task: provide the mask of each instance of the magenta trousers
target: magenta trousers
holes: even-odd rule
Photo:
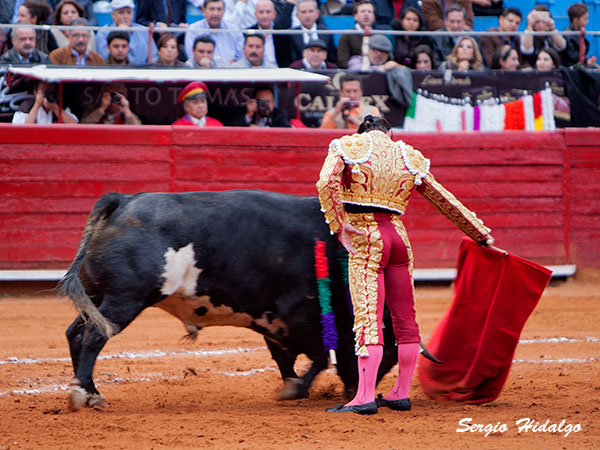
[[[375,344],[383,344],[382,321],[385,301],[391,313],[395,338],[399,344],[420,342],[419,328],[416,321],[414,305],[413,262],[412,252],[407,234],[399,215],[382,213],[348,213],[350,224],[366,234],[353,236],[353,245],[357,251],[357,255],[349,254],[349,274],[350,288],[355,317],[356,346],[357,354],[364,355],[366,351],[366,345]]]

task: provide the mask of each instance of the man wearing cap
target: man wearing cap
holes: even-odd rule
[[[264,58],[264,43],[265,39],[263,35],[259,34],[256,35],[246,34],[243,52],[245,57],[231,64],[230,67],[235,68],[277,68],[277,66],[271,62],[267,62]]]
[[[122,83],[111,83],[104,86],[99,106],[90,108],[83,114],[81,123],[92,124],[117,124],[142,125],[141,119],[131,111],[129,102],[127,98],[127,87]]]
[[[158,53],[156,45],[153,39],[150,39],[151,51],[152,52],[150,62],[148,59],[148,45],[149,39],[147,30],[129,31],[129,59],[132,65],[144,65],[150,63],[158,58]],[[106,27],[111,26],[143,28],[141,25],[133,23],[133,14],[134,4],[133,0],[112,0],[111,5],[113,22],[106,25]],[[96,41],[97,52],[101,54],[104,59],[108,58],[109,54],[107,40],[110,30],[99,30],[97,34]]]
[[[183,88],[179,95],[177,101],[184,106],[185,115],[173,123],[173,125],[184,125],[204,127],[209,126],[223,126],[223,124],[217,120],[207,116],[208,109],[207,102],[207,96],[208,90],[206,84],[202,82],[196,81],[190,83]]]
[[[93,51],[88,50],[89,41],[92,33],[87,29],[72,29],[68,31],[68,45],[54,50],[50,53],[49,58],[53,64],[62,65],[93,66],[91,65],[104,65],[104,60],[101,55]],[[88,21],[84,18],[76,18],[71,23],[72,27],[88,26]]]
[[[364,56],[356,55],[352,56],[348,63],[348,70],[379,70],[386,71],[401,65],[392,59],[392,42],[384,35],[381,34],[371,35],[369,41],[369,53],[366,55],[367,61]]]
[[[319,38],[315,40],[310,40],[306,45],[303,51],[303,58],[296,61],[290,64],[290,68],[305,70],[314,70],[337,69],[337,65],[327,61],[327,46],[325,42]]]

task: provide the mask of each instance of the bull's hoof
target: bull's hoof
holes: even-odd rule
[[[284,385],[280,393],[278,400],[282,401],[287,400],[293,400],[305,398],[308,398],[309,396],[308,390],[301,388],[302,380],[298,378],[285,378]]]
[[[71,410],[75,412],[80,410],[87,403],[88,397],[88,393],[84,389],[79,386],[76,386],[71,389],[69,401],[69,406]]]
[[[105,399],[101,394],[91,394],[81,387],[80,382],[77,378],[73,378],[70,384],[72,387],[69,399],[69,406],[71,410],[75,412],[81,410],[86,405],[91,407],[108,408],[108,404]]]
[[[96,394],[90,395],[88,393],[89,397],[87,403],[90,407],[106,408],[110,407],[104,397],[100,394]]]

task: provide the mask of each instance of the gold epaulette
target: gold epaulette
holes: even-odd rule
[[[353,166],[352,171],[356,172],[359,170],[357,165],[368,161],[373,151],[373,144],[371,136],[367,133],[359,134],[357,133],[350,136],[345,136],[331,142],[331,146],[338,150],[344,161],[347,165]]]
[[[415,175],[415,179],[414,181],[415,185],[419,185],[422,183],[422,179],[426,177],[430,169],[430,160],[424,157],[421,152],[400,140],[397,143],[401,149],[401,153],[406,167],[411,174]]]

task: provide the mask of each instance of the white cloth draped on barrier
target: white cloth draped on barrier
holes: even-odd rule
[[[537,93],[525,95],[517,100],[501,103],[499,98],[494,98],[481,105],[472,106],[468,100],[458,99],[449,99],[443,95],[422,93],[413,93],[413,103],[406,113],[403,130],[408,131],[428,132],[433,131],[500,131],[509,129],[533,131],[538,130],[555,130],[554,109],[551,88],[547,87]]]

